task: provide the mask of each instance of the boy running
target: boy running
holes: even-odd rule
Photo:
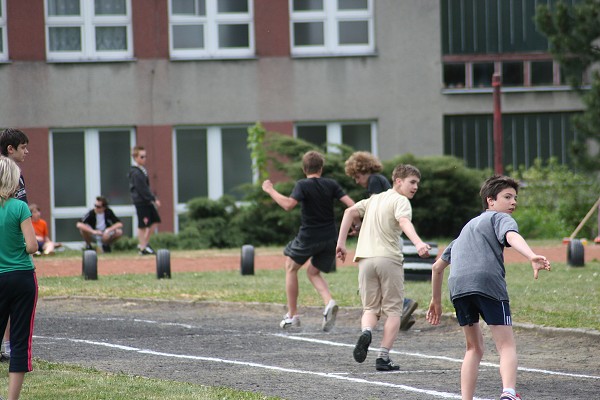
[[[334,214],[333,200],[339,200],[348,207],[354,205],[354,201],[346,194],[335,180],[321,177],[325,160],[319,152],[309,151],[302,157],[303,169],[307,179],[298,180],[289,198],[277,192],[270,180],[265,180],[262,185],[262,189],[280,206],[287,211],[292,210],[300,201],[301,205],[301,224],[298,234],[284,249],[286,274],[287,313],[279,325],[284,329],[295,326],[300,326],[297,305],[298,291],[298,270],[310,259],[307,274],[309,280],[323,299],[326,306],[323,315],[322,329],[329,332],[334,326],[338,308],[330,293],[327,282],[322,276],[321,272],[329,273],[335,262],[336,230]]]
[[[508,177],[502,176],[492,176],[486,180],[480,191],[484,212],[467,223],[457,238],[449,244],[441,256],[432,266],[432,297],[426,319],[433,325],[439,324],[442,312],[441,301],[441,291],[444,269],[451,264],[448,286],[459,324],[462,326],[466,341],[466,351],[461,370],[461,391],[463,400],[472,399],[475,391],[479,365],[484,353],[484,341],[479,322],[480,315],[489,326],[500,357],[500,374],[502,379],[503,389],[500,400],[516,400],[521,398],[516,392],[517,358],[516,345],[513,333],[509,299],[506,285],[503,253],[504,247],[511,246],[530,261],[536,280],[540,270],[550,270],[550,263],[544,256],[535,254],[519,233],[517,224],[511,215],[515,210],[517,203],[518,182]]]

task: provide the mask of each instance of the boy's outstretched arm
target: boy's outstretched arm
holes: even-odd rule
[[[418,254],[420,257],[425,258],[429,257],[429,251],[431,248],[431,246],[421,240],[416,231],[413,224],[409,219],[405,217],[401,217],[398,222],[403,232],[408,238],[414,244]]]
[[[360,216],[359,211],[353,206],[346,209],[341,223],[339,231],[337,244],[336,249],[336,256],[344,263],[347,254],[346,243],[348,233],[357,220],[360,221]]]
[[[432,266],[432,297],[429,308],[426,315],[426,319],[433,325],[439,325],[442,309],[441,300],[442,284],[444,277],[444,270],[450,264],[441,258],[439,258]]]
[[[286,211],[293,209],[298,203],[298,201],[291,197],[288,197],[281,194],[274,188],[273,183],[269,180],[265,180],[262,184],[262,190],[268,193],[273,200]]]
[[[527,258],[530,262],[534,272],[534,279],[538,279],[538,272],[541,270],[545,270],[550,271],[551,269],[550,263],[545,256],[535,254],[529,246],[523,237],[518,233],[514,231],[509,231],[506,235],[506,240],[514,249]]]

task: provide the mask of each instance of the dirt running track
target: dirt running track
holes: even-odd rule
[[[129,300],[124,299],[42,298],[38,303],[33,349],[35,358],[90,367],[105,371],[212,386],[223,386],[291,400],[318,399],[362,400],[367,399],[460,399],[460,365],[464,352],[464,338],[455,321],[448,317],[436,328],[427,324],[421,312],[413,329],[400,334],[391,355],[402,368],[397,372],[377,372],[374,367],[376,350],[372,347],[364,364],[357,364],[351,355],[359,331],[360,309],[341,308],[335,329],[327,333],[320,331],[320,308],[301,308],[302,327],[284,333],[278,326],[279,316],[284,314],[283,305]],[[515,326],[519,351],[518,388],[524,399],[572,399],[587,400],[600,398],[600,334],[555,330],[534,329]],[[498,373],[498,358],[488,330],[484,327],[487,351],[480,369],[476,399],[497,399],[501,388]],[[139,257],[123,260],[113,254],[99,258],[99,274],[120,273],[155,273],[154,257]],[[240,268],[239,256],[200,258],[177,258],[171,260],[173,272]],[[81,261],[48,257],[35,260],[39,276],[81,275]],[[283,256],[257,254],[255,268],[282,268]],[[565,262],[566,247],[555,249],[537,249],[555,262]],[[588,245],[585,260],[600,259],[600,245],[592,250]],[[378,346],[382,333],[380,328],[374,332],[373,346]],[[90,399],[106,399],[102,394],[90,393]],[[510,250],[506,256],[507,261],[513,261]],[[56,393],[56,398],[65,398],[64,394]]]
[[[224,255],[214,255],[216,256],[190,257],[171,257],[171,270],[173,274],[180,272],[203,271],[240,270],[240,256]],[[121,259],[115,254],[105,256],[101,254],[98,259],[98,275],[133,273],[156,273],[156,264],[154,256],[143,256],[129,257],[125,260]],[[38,277],[53,276],[71,276],[82,275],[82,259],[67,259],[48,256],[34,259]],[[255,258],[255,270],[283,268],[285,257],[281,254],[274,254],[272,250],[263,255],[257,248]],[[545,255],[551,262],[566,263],[567,245],[562,245],[542,247],[534,247],[533,250],[539,254]],[[600,260],[600,245],[586,245],[584,252],[586,261]],[[505,262],[526,262],[525,258],[509,247],[505,252]],[[352,265],[351,261],[347,261],[344,265],[338,263],[338,268],[347,265]],[[353,260],[352,252],[346,260]]]

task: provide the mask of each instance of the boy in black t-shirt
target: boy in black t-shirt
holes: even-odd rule
[[[323,315],[322,329],[327,332],[333,328],[338,308],[330,293],[327,282],[319,272],[329,272],[334,264],[337,234],[335,223],[333,204],[334,199],[340,200],[348,207],[354,205],[354,201],[347,195],[335,180],[321,177],[324,161],[324,156],[315,151],[310,151],[303,155],[303,168],[306,178],[298,181],[289,197],[284,196],[277,191],[270,180],[265,180],[262,185],[263,190],[270,195],[272,199],[286,211],[293,209],[300,201],[301,205],[301,226],[297,235],[292,241],[288,243],[284,251],[286,272],[286,290],[288,311],[281,322],[280,327],[285,329],[293,326],[300,326],[300,322],[297,309],[298,287],[298,270],[310,259],[307,274],[309,280],[321,296],[326,306]]]

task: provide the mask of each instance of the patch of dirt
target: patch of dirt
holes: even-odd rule
[[[241,270],[241,256],[237,255],[184,256],[171,254],[171,273],[202,271]],[[154,256],[132,256],[128,255],[121,258],[112,254],[110,255],[98,255],[98,275],[141,273],[156,273],[156,261]],[[33,259],[38,277],[63,276],[76,276],[82,274],[82,259],[46,256]],[[555,246],[547,246],[533,247],[534,251],[547,257],[552,263],[567,263],[567,244],[559,244]],[[283,268],[285,257],[281,254],[261,254],[257,250],[254,266],[255,270]],[[590,244],[584,247],[585,261],[600,260],[600,245]],[[513,249],[509,248],[505,252],[505,259],[506,263],[517,262],[526,262],[525,258]],[[355,264],[351,261],[354,253],[350,252],[346,262],[342,264],[338,262],[338,268]],[[443,249],[439,248],[440,255]]]

